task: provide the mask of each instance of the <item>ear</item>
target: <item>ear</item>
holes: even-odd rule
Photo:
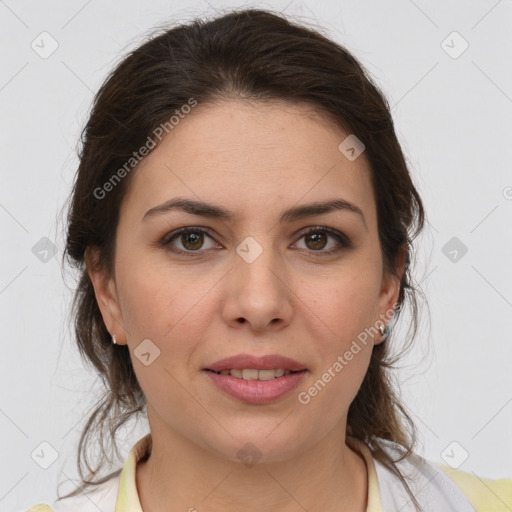
[[[127,343],[123,318],[118,298],[116,283],[112,276],[107,276],[106,270],[99,265],[98,251],[98,247],[87,247],[85,254],[85,259],[86,267],[94,289],[97,302],[107,329],[111,335],[116,335],[116,344],[123,345]]]
[[[381,288],[379,298],[379,326],[381,322],[385,325],[389,324],[394,309],[400,292],[401,278],[405,269],[406,256],[408,251],[406,246],[401,246],[395,259],[395,266],[397,277],[388,273],[384,273],[381,283]],[[383,337],[379,332],[375,339],[374,345],[382,343]]]

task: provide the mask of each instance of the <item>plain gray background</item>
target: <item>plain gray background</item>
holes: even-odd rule
[[[512,140],[511,0],[454,1],[396,0],[388,2],[343,0],[258,3],[169,1],[0,1],[0,160],[1,184],[0,193],[1,254],[0,295],[2,341],[0,419],[2,438],[0,510],[5,511],[55,499],[57,482],[76,479],[75,447],[89,407],[93,405],[100,387],[95,376],[84,367],[73,344],[67,319],[73,279],[62,280],[60,261],[64,239],[58,215],[69,193],[77,163],[75,149],[94,94],[119,56],[139,44],[152,27],[215,12],[231,6],[269,7],[323,26],[327,33],[354,53],[369,70],[389,99],[399,136],[429,216],[425,235],[419,239],[417,278],[429,298],[430,314],[426,309],[416,344],[399,375],[403,397],[421,435],[417,451],[431,461],[451,461],[460,469],[486,478],[512,477],[512,379],[510,369],[512,358]],[[144,423],[126,431],[124,453],[147,431]],[[37,461],[36,453],[52,454],[52,448],[59,457],[45,470]],[[50,242],[55,245],[56,254],[45,252]],[[75,487],[70,481],[60,491],[69,492]]]

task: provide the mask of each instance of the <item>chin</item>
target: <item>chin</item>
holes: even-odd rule
[[[232,462],[239,462],[251,468],[255,463],[268,463],[283,462],[291,459],[298,454],[305,443],[297,438],[297,434],[280,426],[273,420],[270,428],[261,426],[251,429],[241,429],[237,432],[226,426],[232,437],[225,433],[222,440],[218,439],[206,441],[208,445],[208,450],[223,458]]]

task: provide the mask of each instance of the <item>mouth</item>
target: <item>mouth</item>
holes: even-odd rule
[[[293,389],[297,388],[304,380],[308,371],[305,365],[291,358],[273,354],[262,356],[254,356],[247,354],[239,354],[216,362],[203,369],[203,373],[207,376],[210,383],[225,396],[227,395],[232,399],[254,405],[271,403],[290,395]]]
[[[234,369],[235,374],[241,372],[241,377],[230,374],[233,370],[226,369],[218,372],[210,370],[203,370],[203,372],[213,386],[224,395],[239,402],[243,402],[252,405],[259,405],[271,403],[283,398],[290,396],[292,391],[298,387],[306,379],[307,370],[294,371],[280,369],[275,370],[239,369]],[[283,372],[283,376],[277,376],[282,372]]]
[[[308,371],[306,369],[295,371],[283,368],[273,369],[265,369],[247,368],[241,369],[234,368],[230,369],[224,369],[219,371],[215,371],[207,368],[206,371],[212,372],[218,375],[231,376],[238,379],[249,381],[257,380],[264,381],[272,380],[296,373],[304,372]]]
[[[290,358],[276,354],[271,354],[259,356],[248,354],[240,354],[228,357],[210,364],[204,369],[225,375],[231,375],[238,378],[243,378],[247,380],[267,380],[284,376],[286,374],[307,370],[306,365],[300,362]]]

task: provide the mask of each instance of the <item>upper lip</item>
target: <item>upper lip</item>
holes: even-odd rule
[[[255,356],[248,354],[239,354],[215,362],[205,368],[205,369],[217,372],[228,369],[256,369],[260,370],[271,369],[283,369],[293,371],[298,371],[306,369],[305,365],[293,359],[283,356],[275,354],[272,354],[260,356]]]

